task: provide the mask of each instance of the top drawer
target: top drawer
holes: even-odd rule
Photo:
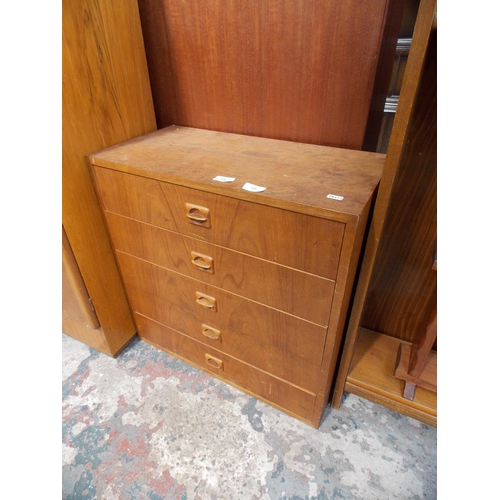
[[[213,243],[254,256],[330,279],[336,278],[344,229],[344,224],[338,222],[218,195],[99,167],[93,167],[105,210]]]

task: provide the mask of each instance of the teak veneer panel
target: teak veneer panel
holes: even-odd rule
[[[84,343],[104,352],[108,349],[105,337],[101,328],[97,317],[91,306],[90,298],[64,229],[62,227],[62,331]]]
[[[385,157],[383,154],[357,151],[232,134],[176,126],[172,126],[88,156],[92,164],[188,187],[236,198],[344,222],[358,218],[380,180]],[[254,194],[241,189],[246,182],[267,188],[264,192]],[[223,183],[212,180],[219,175],[236,178],[233,183]],[[343,196],[341,201],[327,198],[328,194]]]
[[[290,268],[207,243],[200,240],[162,229],[113,214],[107,214],[108,224],[116,249],[201,281],[284,311],[320,325],[327,326],[329,317],[329,309],[335,286],[335,282]],[[213,258],[214,274],[197,269],[192,263],[190,254],[194,251]]]
[[[295,0],[291,1],[275,0],[244,1],[240,0],[142,0],[140,6],[152,88],[159,128],[175,124],[192,127],[361,150],[376,79],[386,80],[391,70],[389,65],[376,77],[388,24],[398,27],[398,16],[391,16],[392,10],[402,11],[403,2],[383,0]],[[384,50],[384,57],[392,62],[392,54]],[[396,46],[396,37],[392,37],[392,53]]]
[[[95,174],[99,184],[104,206],[108,211],[223,246],[245,253],[331,279],[336,277],[345,224],[329,220],[231,198],[128,174],[103,168],[95,168]],[[209,228],[193,224],[187,216],[186,203],[207,208],[211,223]],[[294,234],[294,245],[290,245],[290,234]],[[273,231],[269,231],[268,223],[273,225]]]
[[[100,329],[91,331],[75,317],[63,316],[63,332],[109,355],[116,355],[135,335],[136,331],[117,268],[92,182],[85,160],[85,154],[146,133],[156,129],[156,125],[138,9],[137,0],[63,0],[62,5],[62,223],[84,283],[93,304],[100,325]]]
[[[437,87],[437,33],[432,33],[430,38],[420,89],[416,97],[415,108],[410,130],[411,136],[395,177],[390,201],[384,224],[383,236],[380,241],[378,253],[365,303],[365,309],[361,325],[365,328],[387,334],[414,343],[428,320],[429,310],[435,302],[434,292],[437,282],[437,275],[432,269],[437,240]]]
[[[186,277],[125,254],[118,251],[117,255],[133,310],[164,325],[194,338],[199,341],[240,359],[245,359],[251,364],[308,390],[315,390],[319,369],[321,365],[326,334],[326,329],[295,317]],[[208,310],[196,303],[196,291],[216,298],[217,310]],[[220,330],[220,336],[214,340],[202,334],[202,324]]]

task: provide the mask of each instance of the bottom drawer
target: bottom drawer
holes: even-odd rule
[[[268,403],[309,423],[311,422],[316,396],[289,384],[265,372],[251,366],[175,331],[139,314],[135,314],[135,319],[140,337],[195,365],[201,369],[212,374],[236,387],[257,397]]]

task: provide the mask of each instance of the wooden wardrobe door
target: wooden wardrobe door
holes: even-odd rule
[[[135,328],[101,215],[89,171],[84,156],[94,151],[157,129],[155,121],[141,30],[137,0],[63,0],[62,9],[63,40],[62,45],[63,86],[62,99],[63,108],[62,159],[62,220],[64,229],[86,289],[92,300],[100,327],[89,334],[89,329],[80,322],[81,310],[69,321],[69,315],[76,313],[73,308],[67,308],[75,299],[73,286],[63,286],[64,301],[66,314],[63,318],[63,332],[109,355],[116,355],[135,335]],[[77,275],[72,271],[64,279]],[[88,319],[88,311],[83,315]]]

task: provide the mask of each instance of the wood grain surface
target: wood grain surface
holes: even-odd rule
[[[62,94],[63,115],[62,120],[62,221],[79,269],[93,303],[102,330],[104,342],[98,345],[85,339],[70,324],[65,332],[109,354],[116,354],[136,332],[108,239],[89,171],[85,161],[85,154],[146,133],[156,128],[138,9],[136,0],[62,0],[62,25],[63,29],[62,56],[63,89]]]
[[[272,0],[191,0],[141,0],[140,9],[157,118],[159,129],[172,124],[310,143],[361,149],[368,117],[386,25],[391,22],[397,26],[398,20],[390,17],[389,5],[401,10],[403,2],[386,0],[296,0],[292,1]],[[394,38],[387,57],[392,61],[395,44]],[[390,64],[382,69],[390,75]]]
[[[100,328],[99,322],[91,305],[90,299],[70,245],[63,227],[62,232],[62,309],[63,317],[69,318],[92,330],[96,330]]]
[[[251,255],[331,279],[336,277],[345,224],[329,220],[222,196],[107,169],[95,167],[95,172],[103,202],[107,211],[200,239]],[[193,224],[187,215],[187,204],[204,208],[210,220],[210,226]],[[290,234],[293,234],[294,245],[290,245]],[[274,230],[269,231],[270,224]]]
[[[125,254],[118,253],[119,262],[133,310],[200,341],[309,390],[314,390],[322,360],[326,329],[295,317],[181,275]],[[196,302],[196,291],[215,297],[218,306],[216,311],[205,309]],[[202,325],[211,326],[220,332],[216,339],[204,336]]]
[[[344,222],[358,218],[379,182],[385,158],[382,154],[305,144],[183,127],[171,126],[136,139],[89,155],[89,160],[92,164],[215,193]],[[264,192],[254,193],[241,189],[246,182],[266,188]],[[234,177],[235,182],[223,183],[212,180],[219,175]],[[329,194],[341,196],[342,200],[328,199]]]
[[[196,340],[201,343],[223,352],[306,390],[316,391],[320,371],[320,364],[312,365],[297,356],[292,355],[289,351],[279,347],[270,348],[268,343],[259,343],[260,338],[270,334],[276,338],[277,333],[266,330],[251,336],[244,332],[220,330],[222,341],[210,341],[202,334],[204,324],[190,321],[188,317],[183,317],[179,308],[174,306],[169,302],[163,300],[158,297],[129,288],[131,299],[137,313],[156,320],[163,325],[176,330]],[[161,321],[167,312],[172,312],[171,318],[175,320],[184,320],[180,326],[180,321]],[[211,321],[209,326],[216,329],[214,325],[219,326],[217,322]],[[307,326],[303,333],[308,336]],[[160,310],[163,314],[159,315]]]
[[[381,332],[409,342],[415,342],[425,327],[433,304],[437,278],[436,274],[432,269],[437,242],[437,99],[436,32],[429,39],[428,55],[424,69],[420,91],[416,99],[414,116],[409,134],[411,138],[407,147],[396,176],[377,259],[373,271],[372,283],[367,295],[362,326],[370,330]]]
[[[387,149],[379,149],[380,145],[379,139],[383,128],[383,122],[387,114],[384,110],[387,97],[391,95],[391,81],[393,76],[395,49],[397,46],[397,42],[403,28],[402,23],[405,19],[404,14],[408,14],[406,10],[409,6],[409,0],[401,1],[397,0],[388,2],[384,27],[384,32],[382,38],[382,43],[380,47],[379,62],[375,78],[370,107],[362,149],[368,151],[376,151],[385,152]]]
[[[133,255],[171,270],[270,306],[323,326],[328,325],[329,309],[335,287],[335,282],[316,276],[204,242],[200,240],[108,213],[107,219],[113,241],[117,250]],[[200,270],[193,265],[191,255],[193,251],[211,257],[214,262],[214,272],[210,273]]]

